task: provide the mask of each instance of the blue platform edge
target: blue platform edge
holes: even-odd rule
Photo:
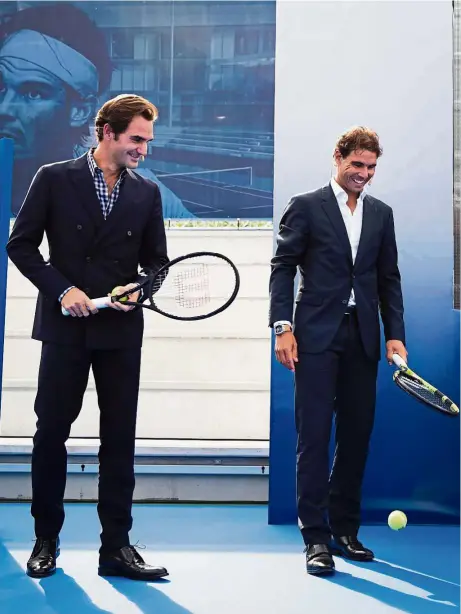
[[[8,138],[0,138],[0,243],[2,247],[0,254],[0,338],[1,342],[0,355],[0,376],[3,376],[3,365],[4,345],[6,306],[7,282],[8,257],[6,251],[6,247],[9,237],[11,214],[11,205],[14,151],[14,143],[12,139]],[[0,416],[1,414],[1,395],[0,397]]]

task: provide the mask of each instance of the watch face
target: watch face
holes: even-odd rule
[[[282,325],[277,325],[275,328],[275,334],[280,334],[283,330],[283,329]]]

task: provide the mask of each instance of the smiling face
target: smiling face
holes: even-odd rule
[[[375,173],[377,162],[377,157],[376,153],[366,150],[356,151],[351,152],[347,157],[343,158],[337,148],[334,155],[337,168],[336,181],[348,194],[359,194],[373,177]]]
[[[126,168],[135,169],[138,167],[140,161],[147,155],[148,143],[153,140],[153,121],[148,120],[141,116],[135,116],[128,126],[125,132],[116,135],[107,124],[104,128],[104,139],[107,145],[107,152],[112,164],[120,169]]]

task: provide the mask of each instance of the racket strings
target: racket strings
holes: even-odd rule
[[[162,279],[154,278],[151,288],[151,303],[159,310],[170,315],[187,318],[201,316],[210,313],[219,308],[230,299],[238,286],[238,273],[222,258],[207,254],[188,258],[176,263],[164,272]]]
[[[430,404],[444,410],[449,411],[451,410],[452,403],[449,399],[444,398],[440,395],[433,392],[420,383],[419,381],[399,371],[395,377],[396,382],[404,391],[408,392]]]
[[[200,307],[206,304],[210,301],[210,285],[209,281],[208,268],[206,264],[200,263],[176,274],[173,281],[176,291],[175,301],[182,307],[187,308],[195,308]]]

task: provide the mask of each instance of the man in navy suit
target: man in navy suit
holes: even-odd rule
[[[54,573],[60,549],[59,535],[64,521],[63,500],[66,482],[66,443],[73,423],[79,415],[91,367],[94,375],[100,411],[100,468],[98,514],[102,525],[99,574],[149,580],[168,575],[166,569],[147,565],[130,543],[132,497],[134,488],[134,452],[144,310],[117,303],[99,313],[90,297],[107,296],[116,286],[121,291],[130,290],[143,275],[154,272],[168,261],[161,197],[158,185],[134,173],[153,136],[153,126],[157,116],[157,108],[141,96],[121,95],[105,103],[96,116],[95,125],[99,145],[78,159],[42,166],[37,172],[18,215],[7,246],[8,255],[22,274],[39,289],[32,337],[43,342],[35,407],[37,422],[32,458],[32,512],[35,522],[36,542],[27,565],[27,574],[41,579]],[[50,257],[46,262],[38,249],[46,233]],[[136,292],[130,296],[133,301],[147,299]],[[62,316],[61,307],[67,309],[72,317]]]
[[[270,278],[270,323],[275,333],[275,351],[278,361],[295,373],[295,420],[298,437],[297,450],[297,496],[299,524],[305,547],[307,573],[332,573],[335,567],[332,555],[341,555],[355,560],[370,561],[375,555],[359,541],[361,490],[375,414],[376,382],[381,350],[379,314],[383,323],[388,362],[395,352],[406,360],[402,294],[392,209],[387,205],[364,192],[375,173],[378,158],[382,155],[378,136],[370,128],[354,127],[339,137],[334,152],[336,174],[327,185],[314,191],[293,196],[281,218]],[[333,414],[336,426],[336,447],[333,465],[330,476],[328,453]],[[293,318],[294,280],[297,269],[301,275]]]

